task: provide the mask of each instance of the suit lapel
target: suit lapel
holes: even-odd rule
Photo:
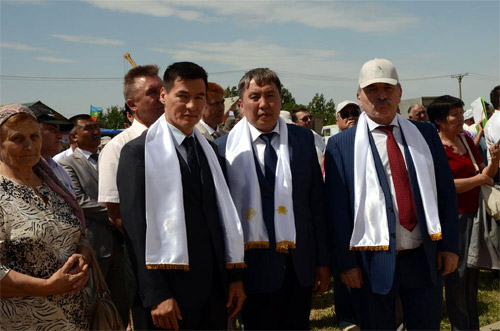
[[[90,175],[97,181],[98,181],[98,173],[97,171],[87,158],[86,158],[84,154],[82,153],[77,149],[75,149],[74,154],[75,157],[82,167],[87,170]]]

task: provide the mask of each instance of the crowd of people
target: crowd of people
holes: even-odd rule
[[[157,65],[136,66],[127,73],[122,84],[129,126],[101,149],[100,127],[88,114],[79,114],[64,122],[47,113],[14,104],[0,106],[0,329],[25,329],[87,330],[90,326],[88,286],[93,250],[123,324],[136,330],[171,329],[246,329],[251,330],[308,329],[313,295],[327,290],[333,277],[336,320],[341,329],[397,329],[401,323],[409,330],[439,329],[443,310],[443,283],[450,324],[456,330],[479,330],[477,299],[479,268],[485,268],[485,258],[474,264],[469,257],[480,255],[476,224],[485,221],[498,229],[498,222],[485,212],[480,186],[499,184],[500,85],[491,90],[490,100],[495,110],[484,128],[471,120],[460,99],[447,95],[436,98],[429,106],[413,105],[408,110],[408,119],[399,113],[402,89],[395,66],[387,59],[371,59],[361,67],[355,101],[344,100],[336,108],[336,122],[341,132],[325,142],[312,128],[314,117],[304,108],[281,112],[281,82],[276,73],[266,67],[248,70],[238,83],[238,108],[224,126],[224,89],[218,84],[209,81],[204,69],[191,61],[170,64],[160,79]],[[489,242],[488,268],[499,269],[498,243]],[[61,132],[69,132],[70,148],[61,152]]]

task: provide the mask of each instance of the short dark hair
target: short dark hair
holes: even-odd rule
[[[143,66],[137,66],[129,70],[124,77],[123,90],[124,98],[127,99],[132,98],[137,91],[135,81],[136,77],[153,77],[158,76],[159,69],[157,65],[145,65]]]
[[[293,108],[291,112],[291,116],[292,122],[297,123],[298,121],[297,113],[300,112],[310,112],[304,107],[296,107],[298,108]]]
[[[490,99],[492,106],[493,104],[494,109],[500,109],[499,107],[500,89],[500,85],[499,85],[495,87],[494,87],[490,93]]]
[[[176,62],[167,67],[163,76],[163,86],[167,92],[169,92],[177,79],[185,80],[202,79],[205,84],[206,89],[208,85],[207,78],[207,74],[205,70],[200,66],[192,62]]]
[[[444,95],[435,99],[427,108],[427,113],[430,122],[434,123],[439,130],[439,126],[435,121],[444,121],[448,115],[449,111],[454,108],[463,107],[464,105],[463,101],[455,97],[448,95]]]
[[[93,120],[91,116],[87,114],[79,114],[69,118],[69,121],[73,123],[74,126],[70,132],[73,133],[75,133],[78,126],[78,121],[81,120]]]
[[[244,92],[248,87],[251,81],[254,79],[258,86],[262,86],[266,84],[274,83],[278,90],[281,98],[281,83],[276,73],[268,68],[257,68],[249,71],[245,73],[245,74],[240,80],[238,84],[238,90],[239,98],[243,99]]]

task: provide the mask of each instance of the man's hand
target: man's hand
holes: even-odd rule
[[[331,273],[330,268],[323,266],[319,266],[321,267],[317,267],[316,276],[316,280],[314,285],[314,289],[316,292],[316,294],[320,294],[328,290],[328,287],[330,283],[331,279]]]
[[[228,309],[228,318],[232,318],[241,310],[243,303],[246,299],[246,295],[244,290],[242,281],[236,281],[229,284],[229,296],[226,305]]]
[[[442,277],[443,276],[451,273],[456,270],[458,262],[458,255],[454,253],[445,251],[438,251],[437,254],[437,269],[442,271],[441,272]]]
[[[118,230],[119,231],[123,234],[122,222],[121,218],[120,209],[120,204],[118,203],[114,203],[108,202],[107,201],[106,206],[108,210],[108,216],[109,222],[111,227]]]
[[[157,305],[152,306],[151,310],[151,314],[153,321],[154,325],[159,328],[166,329],[171,329],[178,330],[179,328],[177,320],[183,320],[177,303],[174,298],[170,298]]]
[[[340,273],[340,277],[342,282],[347,286],[351,288],[361,288],[362,284],[363,285],[361,268],[357,267],[358,268],[354,268],[346,270]]]

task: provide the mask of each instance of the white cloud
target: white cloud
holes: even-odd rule
[[[348,77],[352,69],[359,70],[359,64],[353,64],[337,61],[335,57],[337,52],[331,49],[289,48],[258,40],[250,41],[240,40],[229,42],[212,43],[208,42],[192,42],[179,45],[172,45],[167,48],[153,47],[148,50],[170,55],[175,61],[193,61],[202,64],[213,63],[224,66],[229,70],[246,70],[257,67],[268,67],[274,70],[283,71],[283,75],[290,75],[285,71],[297,73],[310,73],[311,75],[308,79],[316,79],[311,74],[322,75],[335,74],[342,77]]]
[[[38,52],[49,53],[53,53],[55,52],[44,48],[36,47],[25,44],[5,41],[1,41],[0,43],[0,47],[2,48],[6,48],[21,51]]]
[[[77,61],[70,59],[66,58],[48,57],[35,57],[35,61],[36,60],[40,62],[59,63],[76,63]]]
[[[420,22],[419,18],[390,7],[381,3],[325,1],[250,1],[246,0],[236,1],[211,1],[191,0],[181,1],[155,0],[133,1],[121,1],[81,0],[102,9],[131,13],[136,13],[160,17],[176,16],[184,20],[195,21],[215,21],[232,20],[237,23],[244,24],[250,28],[254,25],[265,23],[294,23],[316,28],[336,28],[352,30],[360,32],[385,32],[396,31],[405,27]]]
[[[124,41],[111,39],[101,37],[87,36],[65,35],[67,34],[52,34],[49,36],[56,38],[66,41],[70,42],[90,44],[105,46],[116,46],[123,45]]]

